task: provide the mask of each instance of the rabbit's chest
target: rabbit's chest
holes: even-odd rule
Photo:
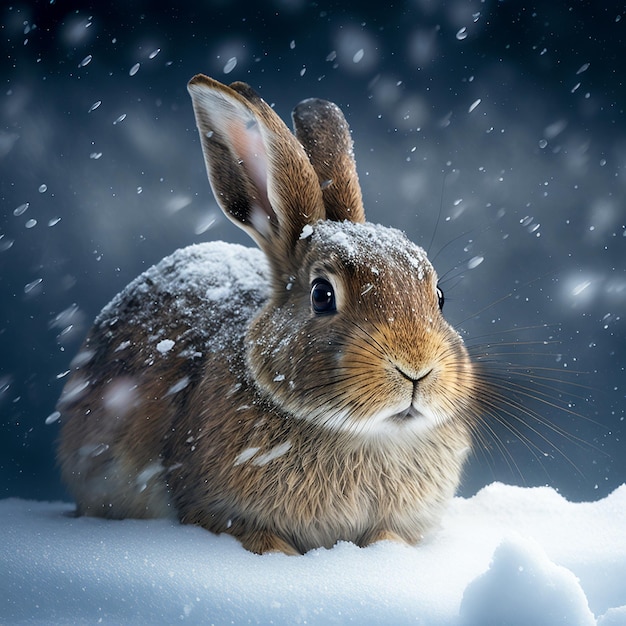
[[[389,530],[411,543],[419,541],[423,533],[440,517],[443,504],[454,492],[457,478],[425,471],[418,461],[402,458],[396,459],[360,453],[348,455],[326,454],[320,450],[303,450],[291,442],[282,446],[275,445],[268,450],[251,448],[238,459],[242,466],[249,463],[247,484],[239,483],[241,489],[239,503],[241,516],[263,520],[286,537],[299,537],[299,546],[302,551],[319,546],[331,547],[339,540],[350,541],[362,545],[369,543],[369,537],[377,531]]]

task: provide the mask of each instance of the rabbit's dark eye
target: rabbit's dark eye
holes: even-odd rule
[[[445,299],[444,294],[442,290],[439,286],[436,286],[436,291],[438,299],[438,303],[440,310],[442,310],[444,305]]]
[[[336,312],[336,307],[334,290],[329,281],[319,278],[312,283],[311,292],[311,305],[314,312],[318,314],[331,313]]]

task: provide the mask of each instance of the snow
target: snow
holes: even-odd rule
[[[313,227],[309,224],[305,224],[301,232],[299,239],[305,239],[309,237],[313,234]]]
[[[533,603],[532,624],[550,626],[559,622],[592,625],[596,623],[588,605],[588,601],[575,576],[571,571],[550,561],[541,547],[531,542],[521,540],[508,540],[499,545],[494,554],[489,570],[467,586],[461,605],[461,614],[468,625],[485,626],[489,623],[496,624],[510,623],[527,624],[530,617],[525,607],[530,599]],[[484,605],[490,605],[490,617],[485,616]]]
[[[170,387],[165,395],[167,396],[178,393],[187,387],[191,381],[188,376],[184,376],[184,377]]]
[[[372,273],[378,274],[379,270],[375,263],[382,267],[390,265],[390,251],[397,251],[399,260],[391,264],[399,271],[403,271],[407,264],[411,266],[417,271],[419,279],[423,278],[425,269],[430,266],[426,252],[420,247],[409,241],[403,232],[397,229],[369,222],[364,224],[354,223],[348,221],[338,222],[327,220],[316,224],[312,236],[313,242],[317,244],[328,242],[339,252],[346,256],[348,260],[363,262],[367,260],[375,264],[371,267]]]
[[[626,625],[626,484],[599,502],[570,503],[550,488],[522,488],[493,483],[471,498],[454,498],[438,530],[415,548],[385,541],[363,549],[344,542],[329,550],[319,549],[298,557],[275,554],[260,556],[246,552],[237,541],[227,535],[215,536],[200,528],[180,525],[174,520],[134,520],[114,521],[71,517],[72,505],[11,499],[0,501],[0,560],[0,623],[102,623],[313,624],[346,623],[364,624],[495,625],[552,626],[556,624],[612,626]]]
[[[163,354],[167,353],[174,347],[175,343],[172,339],[164,339],[159,342],[156,346],[157,351]]]
[[[222,325],[219,333],[211,332],[214,326],[234,311],[240,312],[243,319],[252,315],[265,300],[269,294],[268,267],[264,256],[259,249],[217,241],[188,246],[175,251],[132,281],[103,308],[96,320],[96,325],[107,326],[115,325],[129,300],[147,298],[146,293],[163,307],[167,301],[178,322],[194,329],[199,339],[198,348],[206,347],[204,341],[210,339],[211,349],[219,352],[229,341],[238,340],[243,330],[237,327],[227,329]],[[159,357],[166,358],[173,355],[194,359],[202,354],[194,346],[183,348],[184,343],[178,343],[180,336],[163,336],[167,329],[157,327],[161,319],[150,307],[140,307],[132,316],[132,322],[154,329],[155,348]],[[122,342],[116,350],[122,350],[129,346],[129,342]],[[84,359],[89,359],[93,355],[87,354]],[[77,389],[76,396],[84,390]],[[176,386],[169,391],[176,393]],[[187,385],[183,382],[179,391]]]
[[[290,449],[292,445],[290,441],[287,441],[283,443],[278,445],[271,449],[266,453],[255,456],[252,462],[253,465],[262,466],[266,465],[271,461],[283,455]]]

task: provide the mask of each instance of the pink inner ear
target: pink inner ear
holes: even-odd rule
[[[270,220],[276,222],[276,215],[270,203],[268,191],[268,176],[267,155],[258,123],[254,119],[232,121],[229,130],[231,145],[254,186],[257,202],[254,203],[253,210],[250,220],[255,228],[264,235],[268,232]]]

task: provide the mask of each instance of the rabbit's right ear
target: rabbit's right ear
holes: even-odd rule
[[[365,222],[365,217],[360,186],[357,173],[353,150],[353,143],[348,124],[341,110],[336,104],[322,99],[310,98],[299,103],[291,113],[297,138],[305,148],[322,188],[327,219],[338,221],[347,220],[359,223]]]
[[[320,186],[316,175],[302,146],[271,108],[245,83],[234,83],[229,87],[203,75],[197,75],[188,84],[204,154],[207,171],[215,197],[227,217],[249,233],[270,258],[287,257],[301,234],[304,226],[325,218],[325,213]]]

